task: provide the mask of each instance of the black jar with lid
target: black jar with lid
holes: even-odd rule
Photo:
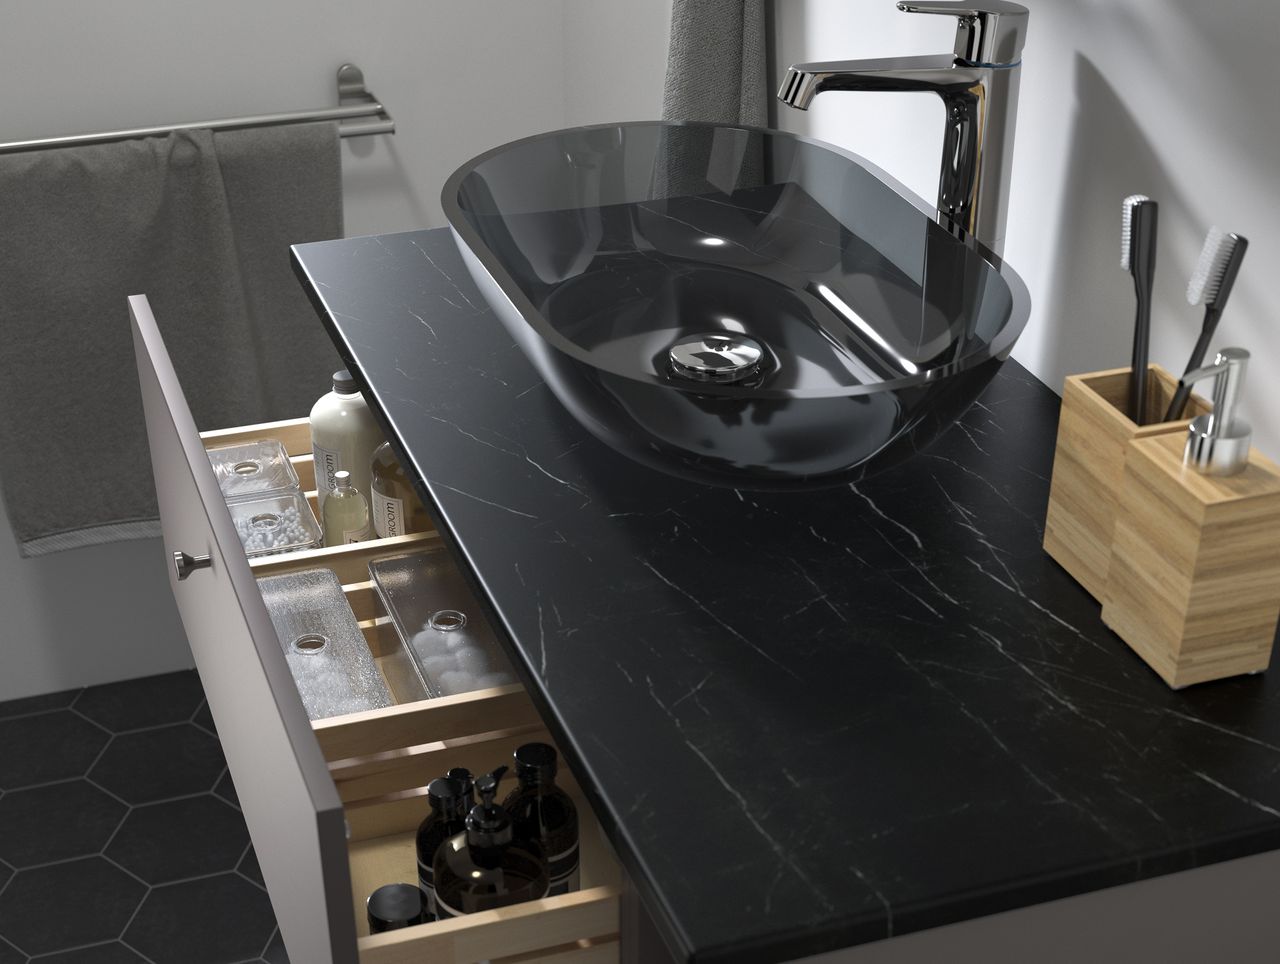
[[[366,903],[367,917],[370,933],[375,934],[428,922],[426,896],[419,886],[407,883],[396,883],[379,887],[369,897]]]

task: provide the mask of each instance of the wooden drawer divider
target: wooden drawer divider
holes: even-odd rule
[[[533,952],[544,956],[549,948],[557,949],[559,959],[577,963],[580,959],[560,956],[577,945],[583,933],[613,936],[619,931],[619,916],[615,887],[601,886],[554,898],[554,906],[548,908],[545,901],[526,903],[436,923],[427,928],[414,928],[359,938],[361,964],[465,964],[486,960],[495,961],[508,957]],[[613,957],[601,956],[595,960],[617,961],[616,950]]]
[[[465,767],[475,774],[489,772],[501,765],[509,765],[516,747],[529,742],[552,742],[548,732],[540,725],[444,742],[437,742],[330,764],[330,770],[344,805],[378,802],[387,796],[421,788],[453,767]]]
[[[333,762],[434,742],[466,738],[476,734],[541,725],[541,721],[526,692],[518,683],[462,694],[315,721],[313,727],[325,758]]]

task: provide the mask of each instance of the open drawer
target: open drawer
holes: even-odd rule
[[[459,964],[481,960],[586,964],[618,961],[618,868],[570,774],[565,773],[565,788],[577,798],[582,822],[582,888],[579,892],[369,937],[362,903],[380,884],[415,880],[414,831],[426,812],[424,785],[453,765],[483,772],[509,760],[515,747],[531,740],[550,741],[523,687],[512,685],[309,722],[257,584],[257,577],[308,568],[331,568],[336,574],[378,666],[385,667],[398,643],[381,611],[366,569],[371,558],[438,542],[434,532],[247,559],[204,449],[249,437],[276,437],[285,444],[305,489],[314,486],[306,419],[210,433],[201,439],[144,296],[129,298],[137,363],[166,552],[185,553],[202,564],[200,568],[170,567],[170,582],[287,949],[295,964]]]

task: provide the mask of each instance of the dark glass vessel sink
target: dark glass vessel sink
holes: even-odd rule
[[[646,122],[572,129],[536,136],[493,149],[462,166],[445,185],[442,204],[476,285],[566,408],[593,434],[635,460],[688,479],[743,488],[816,487],[856,481],[925,447],[971,404],[1007,357],[1028,318],[1029,300],[1022,282],[1001,260],[867,161],[837,148],[781,132],[693,123]]]

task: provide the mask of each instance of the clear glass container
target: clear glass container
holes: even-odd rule
[[[337,576],[329,569],[314,569],[258,579],[259,587],[310,720],[390,706],[394,703],[343,592]]]
[[[278,440],[266,438],[238,444],[209,449],[207,453],[224,498],[228,502],[300,491],[299,479],[283,445]]]
[[[369,563],[370,576],[407,652],[411,655],[429,697],[438,697],[516,683],[516,677],[476,599],[443,547],[379,559]]]
[[[322,544],[322,530],[307,500],[297,492],[258,499],[227,504],[247,556],[254,557],[316,547]]]

